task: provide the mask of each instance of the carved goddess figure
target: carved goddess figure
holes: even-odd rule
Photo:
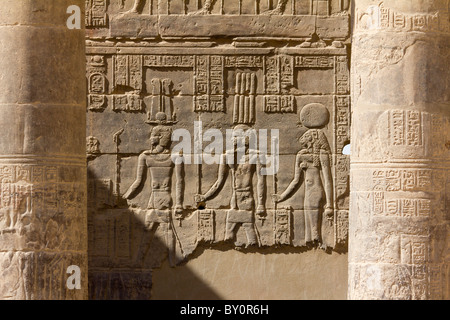
[[[290,197],[303,181],[305,185],[304,205],[305,219],[305,243],[321,243],[320,226],[323,201],[325,197],[325,205],[324,216],[328,219],[332,219],[334,213],[333,206],[333,190],[330,161],[331,151],[326,137],[324,133],[320,128],[327,124],[329,120],[329,115],[327,109],[323,105],[314,103],[306,106],[302,110],[300,117],[303,124],[308,129],[300,139],[301,150],[297,153],[295,167],[294,178],[283,193],[273,195],[273,199],[276,203],[284,201]]]
[[[261,166],[258,153],[254,150],[250,150],[249,141],[249,137],[245,134],[250,128],[246,125],[240,125],[234,126],[234,130],[242,130],[245,141],[245,150],[241,159],[238,159],[239,152],[234,148],[225,152],[221,157],[217,181],[212,186],[204,195],[199,194],[195,196],[196,203],[201,203],[214,198],[223,187],[229,172],[231,172],[231,183],[232,191],[230,205],[231,209],[227,212],[225,241],[232,241],[235,237],[237,232],[236,227],[241,225],[245,230],[247,238],[247,246],[257,245],[259,244],[255,229],[255,218],[254,216],[255,206],[253,186],[253,178],[256,172],[257,180],[257,202],[256,215],[260,218],[265,217],[265,206],[264,202],[265,192],[265,177],[261,173]],[[233,158],[233,163],[229,163],[229,158]],[[234,138],[234,144],[236,145],[238,139]]]
[[[166,120],[166,113],[156,113],[156,119],[160,124],[154,127],[151,132],[150,140],[152,147],[150,150],[145,151],[139,156],[136,179],[123,196],[126,200],[135,197],[144,180],[148,168],[150,169],[151,179],[151,194],[147,209],[145,220],[145,225],[154,233],[158,227],[162,227],[166,235],[166,244],[169,251],[169,261],[173,266],[175,255],[175,244],[174,229],[172,219],[172,198],[171,194],[172,176],[175,168],[176,180],[176,195],[174,213],[176,219],[180,219],[183,211],[183,162],[175,164],[172,160],[170,151],[172,131],[171,127],[164,124]],[[150,243],[147,243],[147,248],[143,251],[148,250]]]

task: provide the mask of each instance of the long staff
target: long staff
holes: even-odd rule
[[[277,185],[278,181],[277,174],[277,166],[275,152],[274,148],[275,149],[276,148],[277,138],[273,136],[272,141],[271,151],[272,153],[272,166],[274,171],[273,172],[273,195],[277,195],[278,191],[278,187]],[[274,239],[274,243],[276,243],[276,226],[277,206],[277,201],[275,198],[273,199],[274,205],[273,221]]]

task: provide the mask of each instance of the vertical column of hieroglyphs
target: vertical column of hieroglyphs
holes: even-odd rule
[[[1,2],[0,17],[0,172],[0,299],[85,299],[87,291],[87,236],[86,200],[85,76],[85,50],[83,21],[78,29],[76,18],[83,18],[84,0],[5,0]],[[75,29],[68,29],[68,19],[73,25]],[[79,277],[81,289],[77,288]]]
[[[349,299],[449,299],[449,294],[449,184],[450,134],[449,69],[450,57],[449,2],[445,0],[427,1],[378,1],[358,0],[356,5],[352,55],[353,99],[351,178],[351,202],[349,240]]]

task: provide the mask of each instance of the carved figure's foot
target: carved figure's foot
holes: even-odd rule
[[[302,43],[297,47],[306,48],[310,48],[311,46],[311,42],[307,41],[306,41]]]
[[[234,240],[232,236],[230,237],[231,236],[226,236],[224,240],[225,243],[230,243],[230,244],[234,243]]]
[[[209,10],[204,8],[203,8],[199,10],[194,12],[189,13],[188,15],[207,15],[211,14]]]
[[[283,15],[284,12],[285,11],[280,8],[275,8],[275,9],[267,11],[262,13],[261,15]]]
[[[250,242],[246,245],[246,248],[251,247],[257,247],[258,245],[258,243],[254,241]]]
[[[125,12],[125,14],[140,14],[140,13],[138,9],[138,8],[135,7]]]
[[[313,240],[307,240],[306,242],[306,246],[310,248],[316,248],[320,246],[320,244],[319,240],[315,239]]]

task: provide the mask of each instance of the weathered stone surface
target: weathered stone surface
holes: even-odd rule
[[[355,24],[352,46],[353,111],[352,128],[351,192],[349,248],[349,299],[449,299],[448,214],[448,200],[450,121],[449,83],[449,39],[448,1],[424,1],[418,2],[396,1],[377,2],[360,0],[356,1]]]
[[[162,267],[153,271],[152,299],[156,300],[175,299],[204,300],[249,300],[258,302],[258,300],[345,300],[347,293],[347,255],[335,253],[330,254],[320,250],[301,252],[285,248],[280,252],[258,252],[247,254],[236,250],[222,251],[207,249],[184,265],[176,268],[170,268],[167,262]]]
[[[349,210],[349,157],[341,152],[350,139],[349,27],[348,1],[279,1],[271,6],[265,1],[205,1],[199,6],[191,1],[127,1],[106,3],[92,0],[87,2],[87,141],[89,188],[89,234],[90,298],[97,299],[149,297],[153,270],[167,260],[170,266],[180,265],[205,247],[238,248],[249,254],[271,250],[281,255],[286,247],[300,251],[317,250],[346,252]],[[259,144],[249,137],[242,159],[244,163],[236,164],[239,157],[229,133],[232,129],[255,133]],[[130,289],[133,281],[141,282],[144,289]],[[269,173],[275,161],[279,169],[275,175]],[[175,161],[182,150],[181,164]]]
[[[85,105],[85,42],[83,30],[68,30],[66,23],[68,18],[67,9],[70,5],[84,6],[84,1],[3,1],[0,16],[0,67],[1,71],[0,82],[0,106],[2,134],[0,140],[0,299],[87,299],[87,243],[85,129],[86,124]],[[68,283],[70,266],[75,266],[80,270],[79,277],[81,288],[69,288]]]

